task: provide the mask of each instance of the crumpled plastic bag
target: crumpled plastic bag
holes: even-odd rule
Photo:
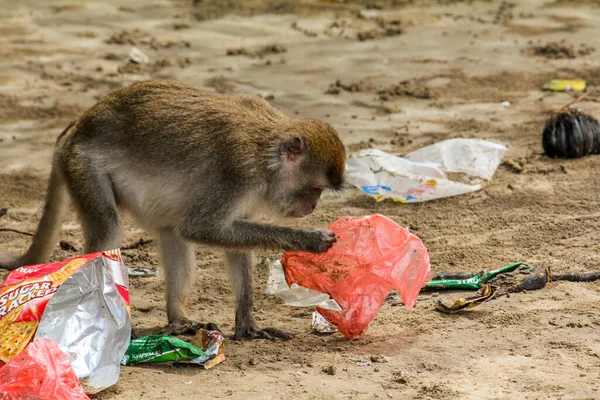
[[[75,373],[71,367],[70,359],[53,340],[41,338],[33,341],[20,353],[9,361],[4,367],[0,368],[0,400],[89,400]]]
[[[376,149],[363,150],[357,155],[352,155],[348,158],[346,175],[349,182],[375,198],[379,201],[388,198],[404,203],[419,202],[458,195],[476,191],[482,189],[482,184],[491,179],[508,149],[505,145],[493,143],[486,140],[457,138],[444,141],[422,148],[403,157],[398,157]]]
[[[317,311],[350,339],[356,339],[365,333],[370,322],[393,289],[397,290],[406,306],[413,310],[418,295],[422,287],[432,276],[427,249],[420,239],[382,214],[363,217],[341,217],[328,228],[336,233],[337,242],[328,252],[317,254],[305,252],[286,252],[281,261],[288,285],[294,284],[328,294],[337,302],[341,310],[329,309],[318,307]]]

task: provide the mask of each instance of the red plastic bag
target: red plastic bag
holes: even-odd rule
[[[89,400],[75,373],[71,367],[70,359],[53,340],[41,338],[33,341],[20,353],[9,361],[4,367],[0,368],[0,400]]]
[[[363,217],[341,217],[328,228],[336,233],[337,242],[328,252],[319,254],[303,252],[287,252],[281,260],[289,286],[293,283],[328,294],[338,303],[343,311],[336,311],[320,308],[316,308],[328,321],[336,325],[345,336],[351,339],[356,339],[365,333],[369,324],[393,288],[398,291],[405,305],[412,309],[422,287],[432,276],[429,258],[426,247],[419,238],[383,215],[374,215]]]

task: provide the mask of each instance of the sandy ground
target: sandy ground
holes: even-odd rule
[[[516,261],[532,261],[559,271],[597,271],[600,267],[598,228],[600,221],[600,155],[576,160],[550,160],[541,153],[541,131],[548,112],[572,100],[571,94],[541,92],[541,85],[549,78],[585,78],[593,90],[600,85],[600,8],[597,1],[462,2],[458,1],[373,1],[367,2],[201,1],[115,1],[48,2],[0,0],[0,167],[0,208],[8,207],[8,214],[0,219],[0,227],[34,231],[39,218],[55,139],[72,118],[111,90],[148,78],[172,78],[220,92],[244,92],[260,94],[287,113],[325,120],[337,129],[351,153],[371,146],[400,155],[450,137],[478,137],[506,143],[511,148],[489,187],[476,193],[416,205],[377,203],[357,190],[325,199],[316,214],[296,225],[325,227],[342,215],[384,214],[418,234],[428,247],[434,272],[491,269]],[[503,297],[457,316],[434,312],[435,295],[422,294],[413,313],[392,297],[386,302],[365,336],[351,343],[339,334],[321,336],[311,333],[309,309],[287,307],[263,293],[268,271],[261,263],[256,270],[257,318],[261,325],[282,327],[297,335],[291,342],[227,342],[226,362],[209,371],[163,365],[124,367],[118,384],[95,397],[102,399],[142,399],[217,398],[250,399],[392,398],[435,399],[554,398],[569,399],[600,398],[600,283],[553,283],[543,290]],[[233,299],[219,250],[198,247],[198,279],[189,306],[193,319],[217,323],[227,332],[233,331]],[[134,326],[142,334],[156,333],[166,322],[161,275],[150,278],[131,278]],[[157,266],[156,248],[151,244],[123,252],[130,265]],[[0,248],[18,253],[29,244],[29,237],[0,231]],[[81,232],[73,212],[63,226],[61,237],[81,250]],[[151,63],[137,66],[123,61],[134,44],[150,57]],[[599,95],[592,93],[580,106],[600,116]],[[125,243],[149,236],[128,222]],[[359,367],[356,362],[381,355],[388,361]],[[57,248],[54,261],[77,254]],[[257,260],[280,257],[280,253],[258,252]],[[242,55],[227,55],[228,49],[243,48]],[[558,53],[543,52],[555,41]],[[334,376],[322,371],[328,366],[336,367]]]

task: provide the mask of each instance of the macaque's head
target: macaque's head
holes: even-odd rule
[[[268,200],[272,209],[287,217],[293,217],[297,218],[307,216],[314,211],[324,190],[340,190],[344,182],[344,174],[346,158],[345,149],[336,132],[328,125],[321,122],[309,120],[294,120],[292,125],[281,138],[271,156],[273,161],[270,165],[272,173],[268,193]]]

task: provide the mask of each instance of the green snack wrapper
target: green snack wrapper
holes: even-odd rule
[[[194,339],[194,343],[200,343],[203,348],[198,347],[177,338],[166,335],[160,335],[146,336],[131,340],[128,348],[125,354],[121,360],[121,365],[132,365],[140,363],[170,362],[187,362],[201,365],[205,368],[210,368],[222,361],[224,359],[223,350],[223,337],[221,333],[216,331],[210,331],[200,330]]]
[[[436,280],[431,280],[424,285],[425,288],[436,289],[479,289],[487,282],[491,279],[503,273],[510,272],[522,265],[529,265],[522,262],[518,262],[498,269],[486,272],[482,272],[468,279],[458,279]]]

